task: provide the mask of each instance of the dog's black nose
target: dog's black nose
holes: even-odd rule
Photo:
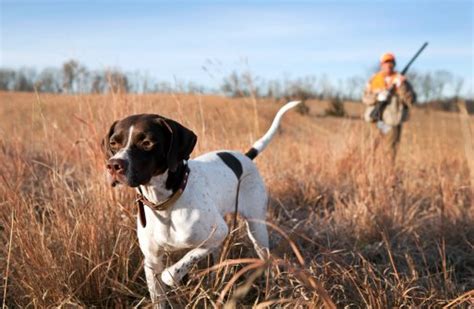
[[[108,170],[112,173],[125,174],[127,170],[127,161],[126,161],[122,159],[110,159],[107,164],[106,166]]]

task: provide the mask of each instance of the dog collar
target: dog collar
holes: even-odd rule
[[[138,207],[139,216],[142,226],[145,227],[146,225],[146,219],[144,209],[144,204],[153,210],[157,211],[161,211],[165,210],[169,208],[180,198],[184,191],[188,182],[190,170],[187,164],[186,166],[182,181],[180,185],[176,191],[172,193],[173,194],[163,201],[159,203],[154,203],[150,201],[144,196],[140,187],[138,189],[137,197],[135,201]]]

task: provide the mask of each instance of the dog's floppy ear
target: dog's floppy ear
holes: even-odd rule
[[[101,148],[105,155],[107,159],[108,159],[113,156],[112,150],[111,150],[109,141],[110,139],[110,138],[114,132],[115,127],[118,122],[119,121],[115,121],[111,126],[107,134],[106,135],[102,140],[101,145],[102,146]]]
[[[170,143],[169,148],[167,154],[167,159],[168,167],[171,172],[175,172],[179,163],[184,160],[188,160],[190,155],[194,148],[197,141],[197,136],[190,130],[186,128],[177,122],[169,119],[163,118],[159,118],[157,123],[161,124],[170,135]]]

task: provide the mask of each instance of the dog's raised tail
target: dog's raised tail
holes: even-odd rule
[[[253,160],[259,154],[266,148],[276,133],[280,123],[282,116],[289,110],[295,107],[301,103],[301,101],[293,101],[289,102],[279,109],[269,129],[260,139],[255,142],[252,146],[245,154],[248,157]]]

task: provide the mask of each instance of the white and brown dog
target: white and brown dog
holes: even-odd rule
[[[198,139],[193,132],[174,121],[157,115],[147,114],[133,115],[113,123],[102,143],[107,157],[108,177],[112,186],[121,183],[136,189],[139,196],[137,203],[139,207],[137,225],[137,230],[140,247],[145,257],[145,270],[147,282],[152,301],[160,307],[164,306],[164,289],[160,281],[169,286],[175,286],[189,270],[193,263],[211,254],[218,256],[220,246],[230,230],[224,219],[224,215],[237,211],[246,221],[248,234],[259,256],[264,259],[268,249],[268,235],[265,222],[267,207],[267,195],[263,181],[252,159],[265,149],[277,131],[282,115],[301,102],[294,101],[288,103],[279,110],[268,132],[252,146],[246,154],[234,151],[217,151],[204,154],[192,160],[187,161]],[[165,252],[181,250],[190,249],[178,262],[164,269],[162,257]]]

